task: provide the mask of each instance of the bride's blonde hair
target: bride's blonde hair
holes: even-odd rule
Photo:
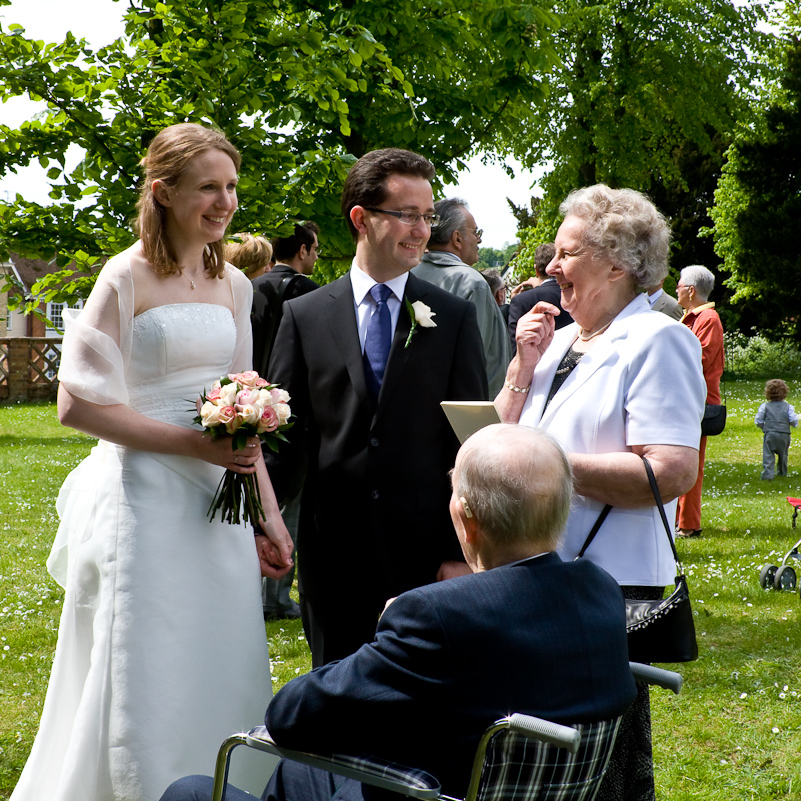
[[[141,240],[144,255],[158,274],[165,275],[181,272],[175,253],[166,234],[166,210],[153,195],[152,185],[155,180],[161,180],[167,187],[175,187],[191,159],[208,150],[215,149],[226,153],[232,160],[238,173],[241,165],[241,157],[238,151],[226,138],[222,132],[191,123],[182,123],[167,127],[157,134],[149,146],[147,154],[140,162],[144,172],[143,181],[137,206],[138,216],[134,223],[134,230]],[[225,265],[222,239],[207,245],[204,254],[205,268],[212,277],[221,276]]]

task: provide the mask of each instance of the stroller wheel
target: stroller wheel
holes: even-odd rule
[[[765,564],[761,570],[759,579],[760,585],[763,589],[774,589],[774,580],[778,567],[772,564]]]
[[[777,569],[774,579],[774,587],[778,590],[788,590],[793,591],[796,587],[796,572],[791,566],[783,565]]]

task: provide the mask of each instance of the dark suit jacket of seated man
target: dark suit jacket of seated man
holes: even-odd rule
[[[588,561],[564,562],[551,550],[559,536],[530,541],[522,547],[496,548],[476,527],[487,513],[476,485],[507,465],[527,459],[534,503],[542,505],[535,495],[561,482],[563,516],[544,513],[563,528],[571,496],[570,473],[564,455],[548,434],[521,426],[496,425],[478,432],[465,443],[457,460],[450,510],[467,560],[476,573],[408,591],[393,601],[379,621],[375,640],[349,657],[292,680],[278,692],[267,709],[265,724],[278,745],[318,753],[371,754],[427,770],[440,780],[444,794],[463,799],[468,784],[472,759],[482,732],[495,720],[517,711],[565,724],[606,720],[622,714],[636,695],[628,663],[624,603],[618,584],[605,572]],[[324,783],[309,778],[323,772],[304,768],[284,774],[284,761],[263,797],[289,800],[331,798]],[[209,796],[178,794],[181,784],[162,801],[181,801]],[[459,474],[471,457],[473,478]],[[358,798],[358,786],[350,789],[337,797]],[[529,558],[507,563],[506,558],[528,554]],[[365,797],[377,792],[365,786]]]
[[[342,208],[358,243],[351,272],[314,292],[286,303],[268,371],[270,380],[288,390],[298,423],[287,433],[291,443],[264,457],[279,500],[292,480],[298,454],[305,452],[308,456],[297,542],[300,598],[305,630],[315,667],[345,657],[373,638],[377,621],[387,599],[442,577],[448,566],[467,572],[447,510],[450,489],[448,479],[459,445],[439,402],[446,400],[485,400],[488,393],[482,346],[473,304],[407,273],[419,262],[431,231],[425,217],[435,213],[430,181],[434,168],[424,157],[395,148],[365,154],[350,170],[343,192]],[[369,391],[363,358],[366,322],[377,308],[367,288],[378,282],[394,290],[387,303],[396,326],[376,403]],[[433,313],[434,328],[410,318],[409,303],[424,303]],[[411,224],[396,217],[400,213],[418,218]]]

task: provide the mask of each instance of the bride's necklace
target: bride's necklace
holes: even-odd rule
[[[591,334],[585,335],[583,327],[579,330],[578,339],[584,342],[591,340],[606,331],[614,320],[614,318],[609,322],[599,329]]]
[[[195,290],[197,287],[195,280],[187,277],[189,281],[191,290]],[[199,281],[199,277],[198,275],[198,279]]]

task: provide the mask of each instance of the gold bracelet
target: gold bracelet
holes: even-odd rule
[[[515,392],[524,394],[528,392],[530,388],[530,386],[523,387],[519,387],[515,386],[512,382],[507,379],[505,382],[505,386],[512,391]]]

